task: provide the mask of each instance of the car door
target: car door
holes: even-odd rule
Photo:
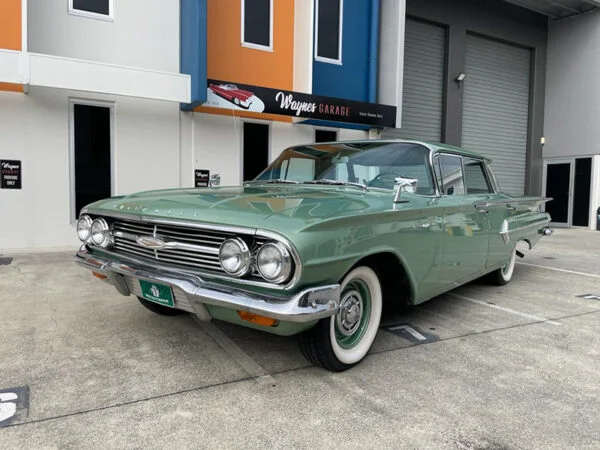
[[[459,284],[485,270],[488,252],[490,225],[487,210],[475,208],[475,204],[487,200],[490,194],[486,192],[468,191],[465,181],[465,170],[461,156],[443,153],[436,156],[434,163],[435,172],[442,196],[439,203],[443,207],[444,221],[444,236],[442,264],[442,281],[446,284]]]

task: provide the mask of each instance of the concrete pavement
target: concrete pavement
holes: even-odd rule
[[[189,316],[160,317],[144,309],[134,297],[125,298],[71,263],[71,253],[16,254],[10,266],[0,266],[0,389],[29,386],[29,408],[0,430],[0,448],[253,448],[264,447],[287,448],[447,448],[472,449],[531,448],[600,448],[600,300],[580,297],[585,294],[600,294],[600,231],[558,230],[553,237],[545,238],[517,267],[512,283],[501,288],[474,282],[408,311],[400,317],[385,317],[384,326],[410,326],[417,336],[381,329],[372,352],[362,364],[345,373],[334,374],[309,366],[301,356],[294,338],[276,337],[223,323],[199,324]]]

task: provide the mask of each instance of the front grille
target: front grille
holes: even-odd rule
[[[218,251],[223,242],[234,235],[229,233],[181,226],[166,225],[117,220],[113,223],[114,248],[116,252],[155,260],[164,263],[195,269],[206,270],[221,273],[225,273],[219,262]],[[154,236],[168,242],[174,242],[191,248],[163,249],[154,250],[140,246],[135,240],[141,236]]]

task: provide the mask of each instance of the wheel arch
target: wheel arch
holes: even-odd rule
[[[403,307],[414,303],[416,289],[412,276],[401,256],[393,251],[387,250],[381,250],[365,256],[358,260],[346,273],[342,279],[350,272],[357,267],[362,266],[367,266],[374,270],[379,278],[381,284],[384,306],[389,307]]]

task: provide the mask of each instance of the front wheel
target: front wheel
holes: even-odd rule
[[[514,271],[516,259],[516,245],[511,253],[509,259],[506,264],[502,267],[492,272],[488,275],[488,279],[491,283],[495,285],[502,286],[507,284],[511,281]]]
[[[348,369],[361,361],[370,349],[378,332],[382,309],[382,294],[380,282],[377,274],[370,268],[363,265],[352,270],[344,279],[341,285],[340,306],[339,312],[335,316],[319,321],[316,326],[302,334],[300,340],[300,347],[305,358],[310,362],[331,371],[339,372]]]

